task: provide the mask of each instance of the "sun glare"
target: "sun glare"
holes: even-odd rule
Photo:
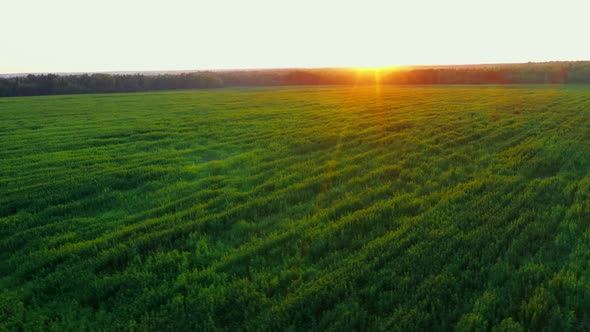
[[[402,68],[398,66],[358,66],[360,67],[355,67],[356,70],[360,72],[365,72],[369,71],[373,72],[392,71],[400,70]]]

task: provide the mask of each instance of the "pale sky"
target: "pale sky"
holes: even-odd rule
[[[212,69],[293,67],[384,66],[423,64],[493,63],[563,60],[590,60],[590,45],[588,41],[590,2],[586,0],[497,0],[489,1],[467,0],[350,1],[292,0],[194,0],[0,0],[0,73]]]

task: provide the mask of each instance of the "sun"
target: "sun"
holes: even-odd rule
[[[358,71],[364,72],[362,71],[374,71],[379,70],[379,67],[374,67],[370,66],[366,67],[365,66],[361,67],[356,67],[354,68]]]
[[[361,72],[368,72],[366,71],[375,72],[397,71],[401,69],[401,67],[397,66],[357,66],[359,67],[354,67],[355,70]]]

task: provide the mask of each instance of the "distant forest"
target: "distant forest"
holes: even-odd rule
[[[186,89],[194,89],[251,86],[325,85],[379,84],[409,84],[413,85],[428,84],[571,84],[590,83],[590,61],[578,61],[574,62],[556,62],[492,65],[416,67],[410,67],[393,70],[389,69],[379,71],[339,68],[317,69],[283,69],[207,71],[178,74],[162,74],[158,75],[138,74],[122,74],[30,75],[4,78],[0,78],[0,97],[67,94],[127,92]]]

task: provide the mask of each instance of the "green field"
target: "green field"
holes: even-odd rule
[[[589,330],[590,322],[590,86],[414,87],[343,87],[253,88],[127,94],[0,98],[0,331],[39,330],[67,331],[102,330],[209,331],[354,330]]]

